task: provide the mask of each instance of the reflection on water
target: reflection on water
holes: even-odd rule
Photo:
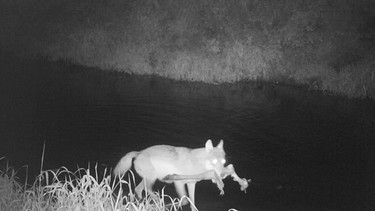
[[[373,103],[364,101],[353,101],[327,96],[295,88],[270,84],[245,83],[234,85],[214,85],[178,82],[154,77],[143,77],[101,72],[63,64],[52,64],[45,62],[22,62],[3,57],[0,82],[1,118],[0,138],[1,142],[0,156],[6,156],[11,164],[16,167],[28,164],[31,175],[38,172],[44,141],[46,145],[44,168],[53,169],[64,165],[73,171],[77,166],[86,167],[88,162],[102,164],[113,167],[122,155],[131,150],[139,150],[154,144],[167,144],[191,147],[202,147],[207,139],[219,140],[224,139],[229,162],[234,164],[239,175],[253,180],[247,194],[243,194],[236,183],[226,179],[225,196],[221,197],[216,187],[209,182],[200,182],[197,187],[197,203],[200,208],[208,210],[218,207],[224,210],[232,207],[242,210],[254,209],[263,210],[366,210],[373,206],[370,199],[374,196],[374,173],[375,107]]]

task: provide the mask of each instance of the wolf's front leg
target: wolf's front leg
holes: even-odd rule
[[[175,181],[174,184],[176,191],[179,197],[182,201],[181,200],[180,205],[182,205],[183,206],[188,204],[190,202],[185,198],[182,197],[187,196],[185,186],[185,182],[183,181]]]
[[[198,211],[198,210],[195,206],[195,188],[196,182],[191,182],[187,183],[187,185],[189,197],[191,200],[190,205],[191,211]]]

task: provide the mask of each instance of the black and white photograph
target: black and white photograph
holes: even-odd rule
[[[375,0],[13,0],[0,0],[0,211],[368,211],[375,210]]]

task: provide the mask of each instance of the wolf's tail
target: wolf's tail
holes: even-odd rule
[[[114,175],[118,176],[123,174],[127,172],[131,168],[132,164],[132,162],[133,158],[137,156],[140,153],[136,151],[133,151],[128,153],[120,159],[120,160],[113,171]]]

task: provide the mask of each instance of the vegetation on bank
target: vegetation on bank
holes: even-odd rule
[[[0,210],[9,211],[58,211],[118,211],[122,210],[133,211],[174,211],[181,210],[179,198],[173,199],[162,192],[155,195],[158,197],[152,197],[147,194],[146,198],[141,200],[137,199],[131,189],[134,183],[131,179],[125,180],[122,178],[118,181],[111,182],[111,178],[108,172],[101,172],[105,176],[100,176],[98,170],[91,171],[90,168],[86,169],[81,168],[74,172],[72,172],[63,167],[55,171],[50,170],[42,171],[33,184],[29,186],[20,182],[17,176],[17,172],[12,168],[7,166],[6,168],[0,170]],[[125,186],[126,190],[121,188]]]
[[[190,1],[180,0],[84,0],[80,1],[68,0],[19,0],[1,2],[0,17],[3,21],[0,43],[0,48],[7,51],[12,51],[19,55],[29,56],[33,55],[44,56],[54,60],[63,59],[89,66],[141,74],[154,74],[180,80],[201,81],[212,83],[235,82],[242,80],[261,80],[304,85],[315,90],[321,90],[351,97],[368,97],[375,98],[375,21],[374,4],[372,0],[309,0],[305,1],[293,0],[194,0]]]

